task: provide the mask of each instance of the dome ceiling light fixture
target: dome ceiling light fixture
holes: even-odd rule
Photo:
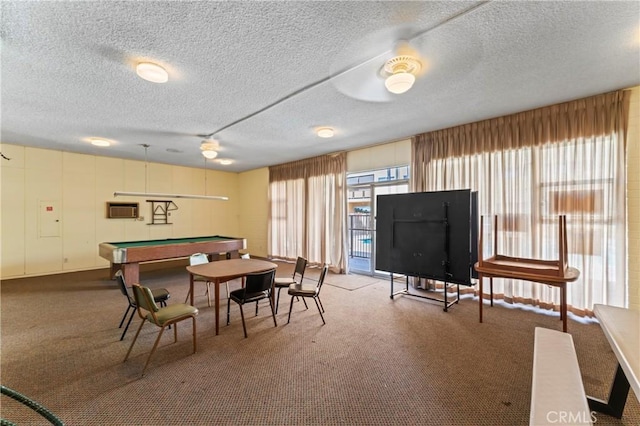
[[[413,85],[415,81],[415,77],[420,71],[422,67],[422,63],[415,57],[408,55],[400,55],[392,58],[385,62],[383,69],[384,72],[387,76],[385,80],[385,86],[389,92],[396,94],[401,94],[407,92]]]
[[[208,159],[215,159],[218,154],[217,150],[219,149],[219,142],[214,139],[206,139],[201,142],[200,148],[203,156]]]
[[[161,66],[154,63],[148,62],[142,62],[137,64],[136,68],[136,72],[138,76],[148,81],[156,83],[164,83],[168,81],[168,72]]]

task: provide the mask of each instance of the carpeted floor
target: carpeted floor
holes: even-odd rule
[[[119,341],[121,331],[117,327],[127,304],[106,270],[1,281],[1,383],[43,404],[69,425],[330,425],[528,425],[534,327],[562,328],[558,317],[500,305],[485,309],[485,322],[479,325],[477,299],[467,296],[445,313],[436,302],[403,296],[390,299],[388,282],[367,277],[329,275],[321,294],[327,323],[323,326],[313,302],[306,311],[301,302],[295,302],[291,323],[286,325],[289,297],[284,295],[277,318],[279,327],[274,327],[267,304],[261,305],[259,315],[247,317],[248,338],[244,339],[238,306],[231,305],[231,326],[222,325],[218,337],[213,332],[213,308],[207,307],[204,286],[196,289],[198,309],[198,352],[192,355],[189,322],[179,324],[178,344],[173,344],[173,333],[166,333],[143,378],[139,375],[159,329],[146,324],[127,363],[122,362],[140,320],[136,317],[124,341]],[[569,321],[569,331],[573,336],[587,394],[605,399],[617,364],[597,322]],[[142,283],[151,287],[166,287],[171,293],[170,304],[184,301],[188,288],[188,276],[183,266],[143,271]],[[1,416],[20,425],[45,424],[40,417],[4,396],[0,401]],[[622,420],[597,413],[597,425],[640,425],[640,404],[631,390]],[[292,265],[281,265],[278,275],[286,275]],[[306,276],[313,279],[318,272],[311,268]]]

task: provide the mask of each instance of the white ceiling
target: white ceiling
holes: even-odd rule
[[[1,142],[6,143],[204,168],[199,149],[203,136],[213,134],[221,146],[219,157],[235,161],[228,167],[210,161],[206,167],[231,171],[243,171],[323,154],[393,141],[421,133],[640,84],[640,2],[570,1],[521,2],[255,1],[235,2],[33,1],[1,1]],[[407,39],[420,54],[427,68],[410,91],[400,96],[387,93],[378,72],[400,39]],[[168,84],[153,84],[137,77],[133,66],[144,59],[164,65],[171,75]],[[116,141],[110,148],[96,148],[83,139],[98,136]],[[321,126],[333,126],[337,135],[331,139],[318,139],[313,130]]]

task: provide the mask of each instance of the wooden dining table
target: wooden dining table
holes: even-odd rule
[[[190,275],[190,304],[194,306],[194,275],[196,275],[204,277],[214,284],[215,306],[215,334],[219,335],[219,309],[220,305],[219,288],[221,284],[237,278],[241,278],[250,274],[264,272],[271,270],[276,269],[278,265],[272,262],[256,259],[230,259],[210,262],[204,264],[187,266],[186,268]]]

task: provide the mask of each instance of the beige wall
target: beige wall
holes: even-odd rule
[[[266,257],[268,253],[267,244],[269,208],[268,199],[269,177],[268,168],[262,168],[247,172],[240,173],[239,177],[240,189],[238,196],[240,205],[239,216],[239,220],[241,228],[241,235],[247,239],[247,252],[253,255],[261,257]]]
[[[627,213],[628,227],[627,239],[628,247],[628,272],[629,294],[629,307],[640,310],[640,165],[640,85],[632,88],[627,145],[627,183],[628,209]]]
[[[5,278],[30,276],[107,267],[109,263],[98,256],[98,244],[102,242],[212,235],[242,236],[239,224],[239,174],[207,170],[197,169],[48,150],[4,144],[0,149],[11,161],[0,161],[0,218],[1,226],[0,277]],[[184,199],[173,200],[179,209],[172,212],[169,221],[173,224],[147,225],[151,220],[151,204],[144,198],[113,197],[113,193],[120,190],[125,191],[199,194],[228,196],[230,201],[216,201]],[[125,201],[139,202],[141,219],[106,219],[106,201]]]

